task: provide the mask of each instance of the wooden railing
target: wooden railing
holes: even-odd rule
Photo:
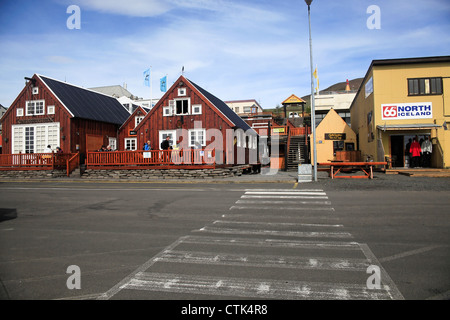
[[[197,168],[206,167],[210,168],[215,166],[215,150],[199,149],[189,150],[162,150],[140,151],[121,151],[99,152],[87,152],[86,165],[86,169],[112,168],[115,167],[120,168],[143,167],[160,167],[169,168],[173,167],[180,168],[179,166]]]
[[[79,167],[80,160],[79,153],[74,154],[71,158],[66,160],[67,176],[71,176],[70,175],[77,167]]]
[[[294,128],[286,126],[272,126],[271,129],[271,135],[277,135],[284,136],[289,134],[289,136],[300,136],[311,133],[311,128],[309,127],[296,127]]]
[[[0,154],[0,170],[44,170],[65,169],[67,165],[67,160],[73,157],[76,154],[68,153],[57,154],[55,153],[21,153],[17,154]]]

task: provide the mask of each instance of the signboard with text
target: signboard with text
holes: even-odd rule
[[[325,133],[325,140],[346,140],[346,133]]]
[[[418,103],[412,103],[390,104],[382,104],[381,107],[382,116],[382,120],[396,120],[419,119],[428,119],[432,118],[432,102],[420,102]]]

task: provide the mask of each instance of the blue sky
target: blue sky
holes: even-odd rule
[[[257,99],[264,108],[273,108],[292,94],[303,96],[310,93],[310,72],[307,6],[303,0],[131,0],[124,1],[114,0],[0,0],[0,104],[8,108],[23,88],[27,77],[37,73],[88,88],[126,83],[129,91],[142,98],[160,98],[162,94],[159,89],[159,79],[167,74],[169,87],[179,76],[184,65],[185,76],[223,100]],[[450,0],[313,0],[311,10],[314,66],[318,69],[321,90],[335,83],[364,76],[373,59],[403,58],[446,55],[450,55]],[[66,12],[70,4],[79,6],[81,13],[81,29],[69,29],[66,22],[72,15]],[[380,7],[380,29],[369,29],[366,21],[373,15],[366,11],[371,4]],[[152,66],[152,91],[143,84],[143,71]]]

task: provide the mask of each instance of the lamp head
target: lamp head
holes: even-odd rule
[[[306,4],[309,6],[310,6],[313,0],[305,0]]]

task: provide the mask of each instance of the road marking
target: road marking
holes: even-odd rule
[[[237,225],[235,224],[242,225],[263,226],[267,226],[274,227],[272,226],[289,227],[330,227],[339,228],[344,226],[340,224],[315,224],[297,223],[275,222],[261,222],[239,221],[229,221],[217,220],[212,223],[212,224],[217,225]]]
[[[433,246],[430,246],[414,250],[412,250],[397,254],[379,259],[380,262],[386,262],[402,258],[409,256],[418,254],[433,250],[443,246],[437,245]]]
[[[296,190],[288,189],[244,189],[245,192],[292,192],[296,193],[303,192],[323,192],[323,189],[300,189]]]
[[[344,283],[332,283],[310,282],[283,280],[261,279],[250,279],[223,277],[185,275],[177,274],[142,272],[138,272],[136,276],[125,283],[121,285],[120,289],[128,289],[163,292],[170,292],[216,296],[231,296],[251,298],[280,299],[286,299],[290,300],[301,299],[328,300],[342,299],[355,300],[367,300],[369,299],[380,300],[392,299],[389,286],[385,286],[377,290],[368,290],[365,285],[350,284]]]
[[[284,207],[276,207],[276,209],[283,210],[307,211],[335,211],[335,209],[331,207],[300,207],[302,206],[294,207],[288,207],[282,206]],[[249,209],[266,210],[272,210],[273,212],[274,208],[273,207],[261,206],[231,206],[229,210],[245,210]]]
[[[400,291],[398,289],[395,284],[376,257],[369,248],[367,244],[359,244],[364,254],[371,264],[379,267],[381,273],[380,278],[381,282],[390,287],[392,289],[390,290],[392,297],[392,299],[397,300],[404,300],[404,298]]]
[[[255,195],[244,195],[240,197],[242,198],[246,198],[261,199],[271,199],[269,198],[276,199],[328,199],[328,196],[317,196],[309,195],[311,196],[303,195]]]
[[[370,264],[367,259],[347,258],[306,257],[288,256],[234,254],[228,253],[206,252],[180,251],[174,250],[169,250],[155,260],[159,262],[174,263],[203,264],[204,265],[221,265],[249,267],[270,268],[308,269],[321,270],[350,271],[365,271]]]
[[[250,195],[304,195],[315,196],[313,195],[320,196],[324,196],[327,194],[324,192],[306,192],[298,190],[295,191],[249,191],[245,192],[245,194]]]
[[[237,199],[236,204],[310,204],[327,205],[331,205],[331,201],[292,201],[286,200],[282,201],[276,200],[238,200]]]
[[[198,230],[194,230],[193,232],[202,232],[224,234],[237,234],[254,235],[287,236],[295,237],[318,238],[352,238],[351,234],[347,232],[316,232],[294,231],[287,231],[273,230],[261,229],[261,230],[238,228],[219,228],[206,226]]]
[[[185,239],[182,237],[167,247],[162,251],[156,255],[140,266],[121,281],[114,286],[109,290],[98,297],[97,300],[107,300],[114,296],[120,291],[121,291],[121,287],[127,283],[132,279],[138,274],[146,270],[152,266],[156,261],[159,256],[163,255],[166,250],[171,250],[177,246]]]
[[[246,238],[211,237],[205,236],[188,236],[183,239],[183,243],[205,245],[224,245],[237,246],[260,247],[296,248],[309,249],[325,249],[348,250],[356,250],[361,251],[359,243],[355,242],[322,241],[298,240],[268,239]]]

